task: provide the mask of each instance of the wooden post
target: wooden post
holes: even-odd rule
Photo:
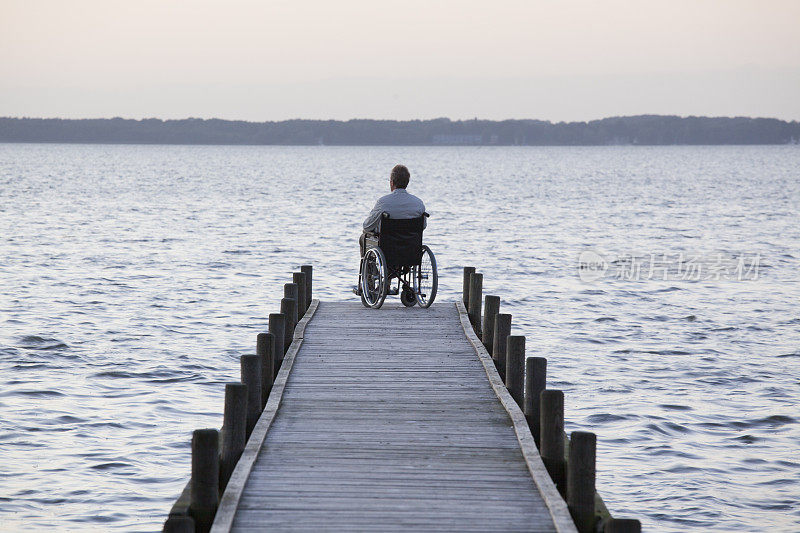
[[[524,412],[537,447],[540,447],[540,397],[541,393],[546,387],[546,372],[547,362],[546,358],[538,357],[531,357],[526,359],[525,370],[526,370],[524,404]]]
[[[313,265],[301,265],[301,271],[306,274],[306,310],[310,306],[313,298],[312,291]]]
[[[281,301],[281,313],[286,316],[286,325],[284,339],[284,356],[293,340],[294,331],[297,321],[297,300],[292,298],[283,298]]]
[[[298,299],[299,289],[297,284],[293,282],[284,284],[284,298],[291,298],[296,300]]]
[[[274,365],[273,372],[273,376],[276,376],[284,357],[285,351],[286,321],[286,315],[279,313],[269,314],[268,330],[274,337],[275,348],[273,360]]]
[[[246,443],[247,411],[247,387],[242,383],[227,383],[225,387],[225,394],[224,415],[222,431],[222,443],[220,465],[220,491],[224,491],[244,448]]]
[[[169,516],[165,522],[161,533],[195,533],[195,523],[191,516]]]
[[[257,342],[256,353],[261,359],[262,366],[261,371],[261,383],[262,409],[265,407],[271,390],[274,379],[274,372],[275,364],[274,360],[275,348],[275,339],[273,333],[259,333],[257,336]]]
[[[287,350],[293,340],[294,329],[299,319],[298,312],[299,307],[297,303],[299,291],[297,284],[293,283],[286,283],[284,286],[284,299],[294,299],[293,311],[287,312],[281,307],[281,312],[287,315],[287,333],[290,333],[285,341],[285,345]]]
[[[262,409],[261,390],[261,369],[262,363],[259,355],[249,354],[247,355],[242,355],[240,360],[241,368],[241,381],[247,388],[247,430],[246,434],[248,438],[252,432],[253,428],[258,420]]]
[[[562,391],[545,389],[541,394],[540,402],[541,416],[540,421],[541,439],[540,450],[542,459],[551,477],[562,496],[566,498],[566,466],[564,458],[564,396]]]
[[[298,289],[298,320],[304,316],[308,305],[306,295],[306,283],[305,274],[302,272],[295,272],[293,275],[293,283],[297,285]]]
[[[493,335],[493,343],[492,356],[501,379],[505,382],[505,370],[506,358],[507,338],[510,334],[512,314],[498,313],[495,320],[495,329]]]
[[[486,295],[484,299],[484,310],[482,330],[482,342],[488,353],[491,353],[493,346],[494,327],[496,316],[499,312],[500,302],[500,296]]]
[[[523,408],[525,351],[525,336],[511,335],[507,337],[506,362],[506,385],[512,397],[522,409]]]
[[[204,533],[209,531],[215,515],[218,504],[219,476],[219,435],[217,429],[201,429],[193,431],[192,445],[191,504],[190,502],[189,513],[195,521],[196,531]]]
[[[479,273],[471,273],[470,278],[468,314],[473,328],[479,339],[481,336],[481,319],[482,287],[483,275]]]
[[[596,436],[592,432],[576,431],[571,433],[568,464],[567,469],[567,503],[571,515],[579,533],[593,533],[595,529],[595,490],[596,468],[595,460],[596,454]]]
[[[635,519],[618,519],[610,518],[605,524],[604,529],[604,533],[641,533],[641,524],[639,520]]]
[[[464,306],[468,309],[469,301],[470,279],[471,274],[475,273],[475,267],[463,267],[463,285],[462,298]]]

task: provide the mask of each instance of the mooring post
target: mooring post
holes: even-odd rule
[[[240,363],[241,365],[241,381],[247,388],[247,430],[246,434],[248,438],[252,432],[253,428],[258,420],[262,409],[261,389],[261,368],[262,364],[261,359],[258,355],[253,354],[241,355]]]
[[[551,477],[562,496],[566,499],[566,466],[564,456],[564,396],[562,391],[545,389],[541,394],[540,403],[541,415],[540,424],[541,438],[540,451],[541,457]]]
[[[483,274],[479,273],[471,273],[470,279],[468,313],[471,324],[478,338],[481,338],[481,307],[483,298],[482,295],[482,288]]]
[[[284,298],[298,300],[299,288],[297,283],[292,282],[284,284]],[[299,317],[293,317],[295,318],[294,322],[296,323]]]
[[[307,309],[306,288],[306,280],[304,272],[295,272],[293,275],[293,282],[298,286],[298,296],[297,300],[298,304],[298,320],[303,317]]]
[[[470,280],[471,274],[475,273],[475,267],[463,267],[463,283],[462,298],[464,306],[468,309],[469,302]]]
[[[225,387],[225,395],[224,414],[222,432],[222,442],[220,464],[220,491],[224,491],[225,488],[246,444],[247,410],[247,387],[242,383],[227,383]]]
[[[492,356],[501,379],[505,382],[505,371],[506,359],[507,337],[510,335],[512,314],[497,313],[495,320],[495,329],[493,335],[493,343]]]
[[[540,397],[541,393],[546,387],[546,374],[547,362],[546,358],[538,357],[531,357],[526,359],[525,364],[525,374],[524,413],[531,431],[537,447],[540,447]]]
[[[639,520],[635,519],[618,519],[610,518],[605,524],[604,529],[604,533],[641,533],[641,524]]]
[[[596,437],[594,433],[579,431],[571,432],[568,464],[567,469],[567,503],[571,515],[579,533],[592,533],[595,529],[595,519]]]
[[[298,288],[297,283],[291,282],[284,284],[284,298],[292,298],[297,299],[298,293]]]
[[[268,331],[273,335],[275,349],[273,353],[273,376],[276,376],[284,357],[285,351],[286,317],[283,313],[273,313],[269,315]]]
[[[286,319],[286,325],[284,339],[284,354],[288,349],[292,342],[294,333],[295,326],[297,322],[297,311],[296,313],[297,300],[293,298],[283,298],[281,301],[281,313],[285,315]]]
[[[161,533],[195,533],[195,523],[191,516],[169,516],[165,522]]]
[[[189,511],[195,523],[196,531],[204,533],[209,531],[215,515],[218,504],[219,478],[219,435],[217,429],[200,429],[193,432],[192,445],[191,501]]]
[[[516,401],[520,408],[524,407],[523,397],[524,393],[525,338],[524,336],[511,335],[507,337],[506,362],[506,386],[514,400]]]
[[[494,327],[496,316],[499,312],[500,302],[500,296],[486,295],[484,299],[484,310],[481,340],[488,353],[491,353],[493,346]]]
[[[274,361],[275,345],[274,335],[270,333],[259,333],[257,336],[257,342],[256,353],[261,359],[262,366],[261,369],[261,385],[262,409],[266,406],[274,379],[274,369],[275,365]]]
[[[312,291],[313,265],[301,265],[301,272],[305,273],[306,277],[306,310],[310,306],[313,298]]]

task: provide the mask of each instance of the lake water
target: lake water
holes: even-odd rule
[[[501,295],[501,311],[513,313],[513,333],[527,335],[528,354],[548,357],[550,386],[566,391],[566,430],[588,429],[598,434],[598,489],[615,515],[639,517],[649,531],[799,531],[800,525],[800,154],[798,147],[247,147],[0,144],[0,530],[157,531],[190,475],[190,431],[221,425],[225,381],[238,381],[238,356],[254,352],[256,333],[265,329],[267,313],[278,311],[283,284],[301,264],[313,263],[315,297],[325,300],[353,299],[360,223],[378,196],[388,191],[388,170],[400,161],[412,169],[411,191],[423,198],[431,215],[425,239],[438,257],[441,302],[460,298],[462,266],[471,264],[484,273],[484,293]]]

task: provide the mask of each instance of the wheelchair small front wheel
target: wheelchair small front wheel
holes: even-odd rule
[[[411,287],[406,286],[406,287],[402,289],[400,297],[402,304],[407,307],[411,307],[416,306],[417,302],[414,291]]]
[[[434,301],[438,288],[438,275],[436,261],[433,253],[427,246],[423,245],[420,264],[412,267],[412,279],[415,296],[418,304],[423,308],[428,308]]]
[[[388,271],[385,257],[381,249],[376,247],[368,250],[362,260],[361,269],[361,301],[364,306],[376,309],[381,307],[387,294],[389,280],[388,279]]]

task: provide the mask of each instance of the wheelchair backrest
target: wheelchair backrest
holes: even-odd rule
[[[422,238],[425,215],[410,219],[392,219],[385,212],[381,220],[379,236],[379,245],[386,258],[389,267],[393,267],[419,265],[422,252]]]

